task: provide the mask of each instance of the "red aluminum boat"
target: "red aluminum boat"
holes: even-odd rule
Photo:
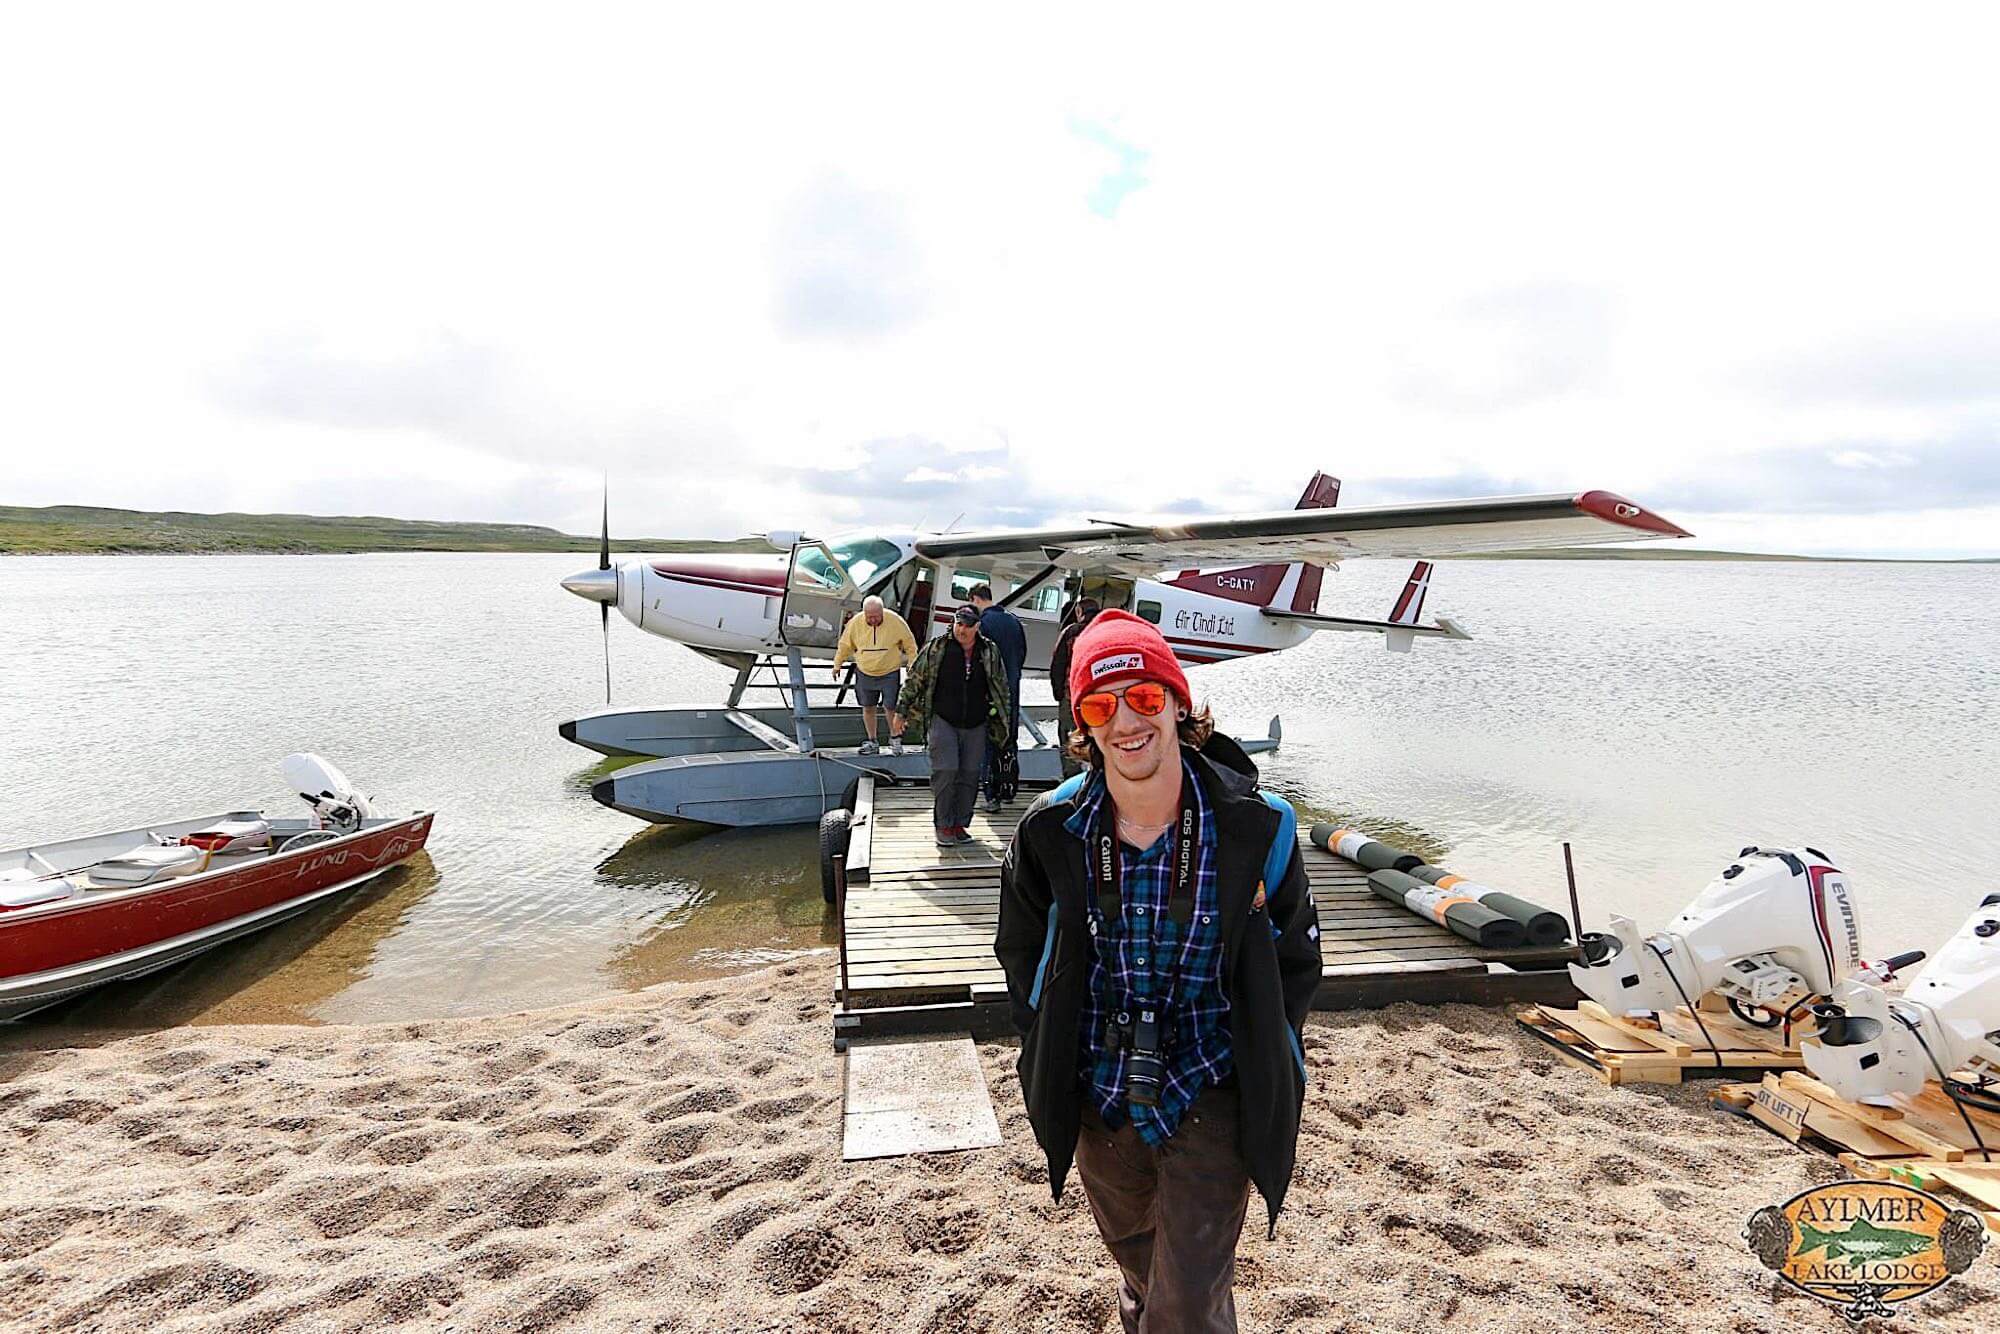
[[[234,811],[0,852],[0,1021],[16,1019],[110,981],[142,976],[341,896],[411,858],[425,846],[434,815],[426,810],[399,817],[379,817],[332,766],[314,756],[296,755],[282,762],[285,777],[313,809],[310,818],[268,819],[258,811]]]

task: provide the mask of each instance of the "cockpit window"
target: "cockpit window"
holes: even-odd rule
[[[902,551],[895,543],[881,539],[860,539],[834,545],[834,553],[857,585],[866,586],[875,576],[896,563],[902,557]]]
[[[874,577],[900,560],[903,551],[894,543],[880,538],[856,538],[830,545],[833,555],[856,585],[865,588]],[[808,547],[798,553],[793,569],[808,576],[825,588],[839,588],[840,580],[829,566],[825,550],[818,547]]]

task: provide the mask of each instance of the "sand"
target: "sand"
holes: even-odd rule
[[[840,1161],[840,1060],[829,1044],[830,965],[818,958],[718,982],[678,984],[587,1005],[496,1018],[371,1027],[209,1027],[94,1038],[27,1027],[0,1040],[0,1323],[33,1330],[370,1330],[383,1328],[806,1331],[1116,1330],[1112,1273],[1074,1183],[1056,1205],[1020,1105],[1009,1042],[980,1047],[1005,1142],[999,1150],[844,1164]],[[1254,1221],[1239,1246],[1239,1307],[1246,1330],[1838,1330],[1845,1321],[1762,1271],[1737,1235],[1750,1210],[1837,1175],[1834,1165],[1706,1108],[1704,1087],[1611,1089],[1551,1058],[1497,1010],[1405,1008],[1314,1018],[1306,1044],[1312,1079],[1297,1176],[1274,1241]],[[1924,1329],[1994,1329],[2000,1276],[1991,1258],[1904,1317]]]

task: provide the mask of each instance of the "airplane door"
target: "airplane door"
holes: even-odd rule
[[[796,648],[834,649],[847,622],[860,608],[862,592],[829,547],[824,542],[802,541],[793,546],[780,619],[782,641]]]
[[[935,602],[935,567],[927,563],[918,565],[915,578],[901,613],[912,628],[913,636],[920,644],[926,642],[935,630],[932,613]]]
[[[1082,578],[1080,596],[1097,599],[1102,610],[1130,610],[1135,584],[1132,579],[1115,576],[1088,574]]]

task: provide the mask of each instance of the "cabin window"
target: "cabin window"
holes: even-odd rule
[[[981,584],[992,585],[992,579],[987,572],[975,569],[963,568],[954,571],[951,580],[951,596],[954,601],[962,603],[971,601],[971,590]],[[996,598],[1000,595],[996,592]]]
[[[1060,612],[1065,602],[1065,594],[1061,583],[1057,581],[1046,581],[1015,606],[1017,610],[1055,615]]]
[[[902,557],[902,550],[897,544],[883,539],[863,538],[832,545],[835,556],[848,571],[850,576],[857,585],[866,585],[876,575],[897,563]]]
[[[1137,615],[1142,619],[1156,625],[1160,624],[1162,612],[1161,602],[1142,599],[1137,602]]]
[[[833,555],[857,586],[866,586],[874,576],[901,560],[903,550],[894,543],[880,538],[857,538],[830,545]],[[841,582],[829,566],[825,551],[816,546],[800,551],[794,566],[826,588],[838,588]]]

